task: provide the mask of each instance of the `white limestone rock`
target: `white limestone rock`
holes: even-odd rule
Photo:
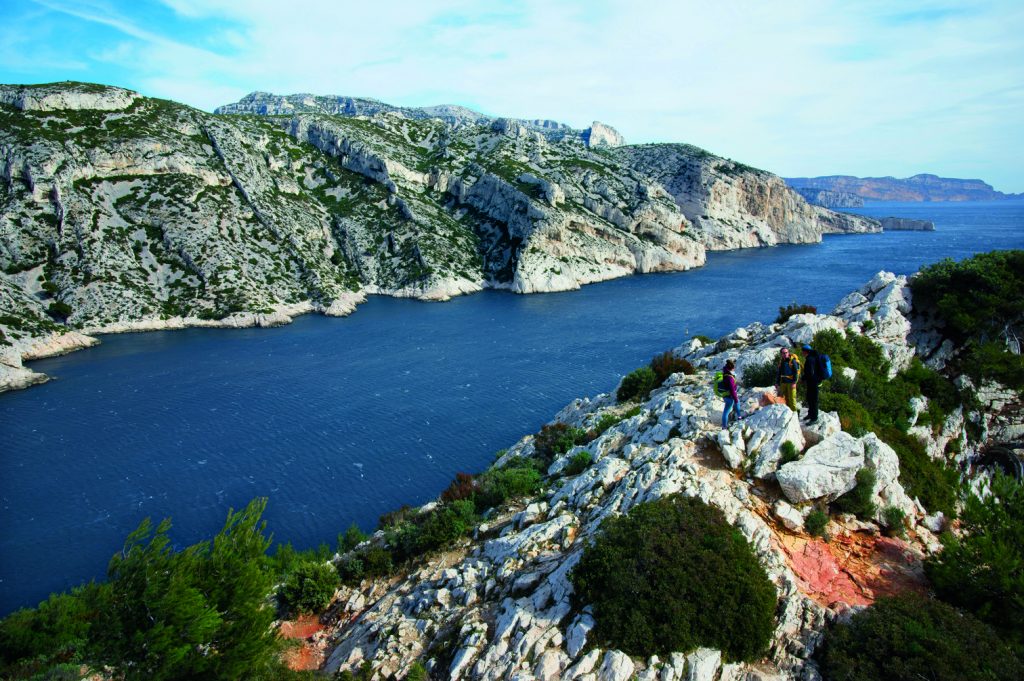
[[[598,681],[628,681],[632,676],[635,669],[635,665],[628,655],[620,651],[614,650],[606,652],[598,675]]]
[[[913,517],[916,511],[916,506],[906,493],[899,480],[900,469],[898,456],[893,449],[872,432],[861,438],[864,447],[865,459],[865,466],[875,472],[876,478],[873,500],[876,505],[876,519],[882,520],[885,507],[894,507],[903,511],[907,517]]]
[[[815,445],[819,443],[823,440],[836,434],[842,431],[841,423],[837,413],[833,412],[829,412],[819,411],[818,420],[811,424],[803,424],[801,429],[806,444]]]
[[[865,464],[864,443],[844,432],[832,435],[809,449],[801,460],[786,464],[776,471],[776,478],[788,500],[794,504],[819,498],[834,499],[851,490],[856,484],[856,473]]]
[[[744,422],[744,428],[750,430],[751,434],[747,441],[746,456],[754,460],[752,475],[761,479],[773,477],[782,455],[780,449],[785,441],[791,442],[799,453],[804,447],[805,443],[799,420],[798,414],[785,405],[773,404],[754,412]]]
[[[714,681],[722,660],[722,656],[721,651],[707,648],[699,648],[687,656],[687,681]]]
[[[784,526],[791,531],[796,532],[801,531],[804,525],[804,515],[796,508],[787,503],[783,499],[778,499],[773,507],[773,511],[775,515]]]

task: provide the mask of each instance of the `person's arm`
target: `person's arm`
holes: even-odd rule
[[[730,383],[730,396],[738,405],[737,382],[735,376],[729,375]]]

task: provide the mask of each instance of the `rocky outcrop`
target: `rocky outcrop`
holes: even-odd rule
[[[838,213],[808,203],[777,176],[730,160],[718,157],[692,146],[675,144],[633,146],[615,150],[615,155],[624,163],[657,180],[666,188],[709,250],[771,246],[783,243],[814,243],[820,241],[822,234],[881,231],[881,225],[873,219]]]
[[[619,147],[626,144],[625,138],[615,129],[598,121],[594,121],[591,127],[584,131],[583,138],[588,147]]]
[[[812,204],[832,209],[837,209],[855,207],[862,207],[864,204],[864,199],[857,195],[844,192],[837,192],[815,188],[794,186],[789,185],[806,200]]]
[[[880,220],[884,231],[935,231],[935,226],[932,221],[893,217],[885,217]]]
[[[783,324],[746,326],[712,344],[690,341],[673,351],[706,370],[691,375],[675,374],[651,394],[638,413],[615,424],[587,445],[574,448],[551,463],[545,488],[538,497],[496,511],[462,544],[419,565],[409,574],[341,589],[335,607],[341,623],[318,635],[328,674],[368,665],[377,675],[402,677],[415,661],[425,664],[434,676],[456,679],[818,679],[813,656],[827,624],[882,595],[923,589],[921,559],[937,548],[936,521],[901,487],[899,457],[873,434],[858,438],[842,431],[836,414],[823,414],[818,426],[802,428],[785,405],[762,405],[765,388],[742,391],[744,420],[726,430],[719,429],[722,400],[714,395],[708,373],[729,358],[763,356],[825,327],[864,332],[857,318],[862,305],[891,305],[895,315],[911,314],[906,280],[881,272],[829,315],[796,315]],[[723,663],[720,651],[704,648],[640,660],[592,641],[595,613],[572,602],[571,571],[605,519],[627,512],[636,505],[676,493],[698,498],[720,509],[750,543],[778,592],[779,604],[770,651],[758,664]],[[906,512],[908,540],[880,537],[881,518],[864,521],[841,515],[831,518],[828,544],[807,534],[802,525],[811,503],[822,503],[852,489],[861,467],[875,471],[874,501]],[[626,412],[609,394],[571,402],[554,420],[585,430],[604,417]],[[873,339],[914,352],[907,325],[894,323],[866,331]],[[533,453],[533,435],[514,444],[494,465]],[[585,450],[593,461],[582,473],[566,474],[568,461]],[[781,465],[776,450],[787,439],[803,457]],[[772,477],[778,478],[779,489],[762,482]],[[386,542],[383,532],[370,541]]]
[[[1024,199],[1024,194],[1005,194],[979,179],[944,178],[931,174],[919,174],[908,178],[880,177],[860,178],[846,175],[786,178],[786,182],[791,186],[809,190],[821,190],[851,194],[870,201],[980,201],[1014,199]]]

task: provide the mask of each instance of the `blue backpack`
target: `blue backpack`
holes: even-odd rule
[[[819,354],[818,365],[819,363],[819,370],[822,380],[826,380],[832,378],[833,374],[832,362],[830,356],[826,354]]]

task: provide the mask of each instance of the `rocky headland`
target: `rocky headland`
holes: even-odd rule
[[[368,293],[441,300],[491,287],[523,293],[572,290],[585,284],[638,273],[684,270],[704,264],[706,250],[816,242],[827,233],[880,231],[879,222],[809,205],[778,177],[683,144],[629,146],[612,127],[596,122],[585,131],[544,120],[495,119],[460,107],[403,108],[355,98],[255,93],[212,114],[118,88],[71,82],[34,86],[0,85],[0,346],[0,390],[42,381],[21,366],[36,345],[67,351],[93,342],[80,334],[58,340],[70,330],[83,334],[204,326],[274,325],[302,313],[349,314]]]
[[[793,189],[812,204],[834,209],[856,207],[862,207],[864,204],[864,199],[858,195],[845,192],[832,191],[810,187],[805,187],[793,186]]]
[[[815,655],[829,623],[847,619],[881,596],[926,590],[921,561],[941,548],[938,536],[949,520],[908,491],[900,453],[872,432],[855,437],[835,412],[827,412],[811,427],[785,406],[772,403],[770,387],[741,390],[743,421],[721,430],[722,400],[713,393],[711,374],[733,358],[741,376],[776,358],[779,349],[809,342],[826,329],[868,339],[880,348],[893,376],[917,362],[942,370],[958,351],[934,318],[915,310],[907,279],[883,272],[844,299],[829,315],[797,314],[782,323],[748,325],[714,341],[688,340],[672,352],[694,364],[696,371],[675,373],[633,409],[609,394],[575,400],[556,415],[551,423],[600,434],[556,457],[547,469],[541,494],[496,511],[468,537],[406,572],[340,589],[322,618],[302,626],[303,666],[368,675],[360,678],[402,678],[420,664],[436,679],[579,679],[603,681],[697,679],[704,681],[821,679]],[[571,573],[606,519],[677,493],[717,507],[748,541],[776,590],[778,602],[768,655],[754,663],[729,662],[719,650],[704,648],[645,658],[632,657],[593,640],[594,611],[574,603]],[[1024,416],[1022,394],[990,381],[977,385],[960,375],[957,384],[976,391],[979,400],[928,423],[929,399],[914,397],[909,435],[919,441],[931,459],[964,472],[966,480],[983,485],[987,472],[970,465],[990,443],[1000,442],[1021,457]],[[872,472],[868,515],[835,514],[826,522],[827,542],[809,531],[808,514],[856,488],[862,471]],[[532,434],[511,446],[494,465],[500,467],[535,455],[540,441]],[[354,551],[387,544],[389,533],[381,531]],[[439,505],[434,502],[410,514],[429,514]],[[787,441],[798,456],[786,458]]]
[[[996,190],[989,184],[979,179],[944,178],[931,174],[919,174],[908,178],[880,177],[862,178],[844,175],[785,178],[785,182],[806,197],[821,191],[856,197],[869,201],[903,201],[907,202],[946,201],[974,201],[1019,200],[1024,199],[1024,194],[1008,194]]]

